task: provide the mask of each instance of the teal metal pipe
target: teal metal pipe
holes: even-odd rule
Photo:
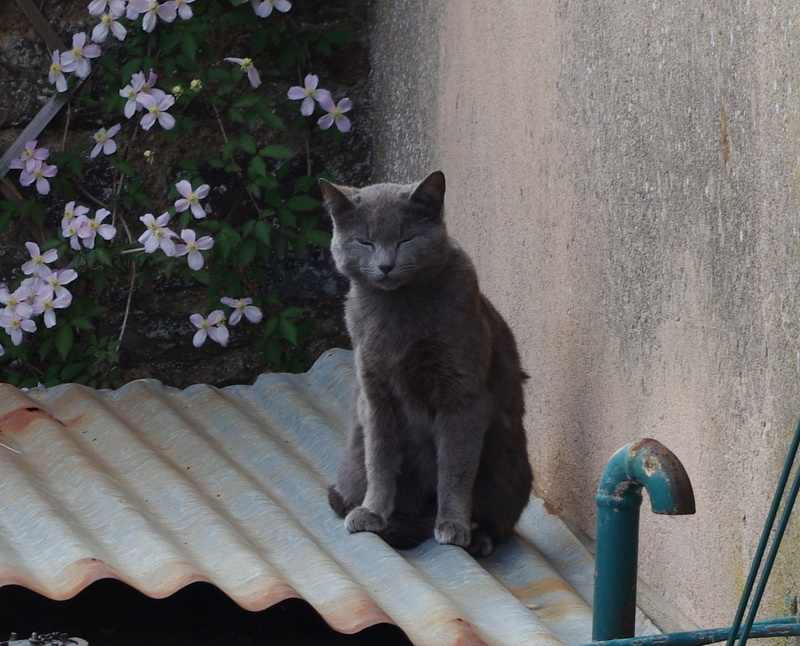
[[[731,627],[722,628],[643,636],[599,642],[594,642],[582,646],[700,646],[725,641],[731,632]],[[783,618],[754,622],[749,633],[749,638],[761,638],[795,636],[800,635],[800,625],[796,616]],[[743,628],[740,628],[738,635],[743,635]]]
[[[675,515],[695,513],[695,501],[690,481],[684,468],[676,456],[658,441],[651,439],[644,439],[628,444],[613,455],[604,469],[596,496],[597,509],[596,554],[593,611],[593,641],[603,641],[634,636],[637,578],[639,519],[643,487],[648,491],[653,513]]]

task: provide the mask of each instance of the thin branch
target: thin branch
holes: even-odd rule
[[[130,281],[126,303],[123,319],[120,330],[118,342],[121,344],[126,328],[131,306],[132,296],[134,291],[136,275],[136,263],[135,261],[131,263],[131,272]]]
[[[61,146],[61,152],[64,153],[66,146],[66,141],[69,130],[71,120],[72,112],[72,102],[68,99],[66,106],[66,116]]]
[[[226,132],[216,105],[215,105],[212,100],[211,104],[213,109],[225,144],[229,143],[229,139]]]

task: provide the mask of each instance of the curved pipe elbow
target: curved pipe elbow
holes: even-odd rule
[[[637,576],[639,517],[643,487],[647,489],[653,513],[670,515],[691,514],[695,512],[695,502],[692,487],[685,469],[675,455],[655,439],[643,439],[628,444],[613,455],[604,469],[596,495],[597,509],[597,530],[595,583],[593,605],[593,640],[598,641],[629,637],[634,635]]]
[[[597,506],[620,508],[641,505],[641,487],[646,489],[650,498],[652,511],[657,514],[676,515],[691,514],[695,513],[695,500],[690,480],[683,466],[676,456],[661,443],[653,439],[643,439],[630,443],[615,453],[608,462],[603,472],[597,494]]]

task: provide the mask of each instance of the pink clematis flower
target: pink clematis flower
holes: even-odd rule
[[[13,344],[18,347],[22,342],[23,332],[32,333],[36,331],[36,325],[30,318],[21,316],[18,314],[9,314],[4,312],[0,314],[0,327],[3,327],[5,332],[10,336]]]
[[[89,236],[88,227],[88,222],[89,218],[86,215],[82,214],[68,219],[62,219],[62,236],[69,239],[70,246],[73,250],[77,251],[81,249],[80,240]]]
[[[32,171],[23,170],[20,175],[20,184],[23,186],[29,186],[35,182],[35,187],[38,193],[42,195],[47,195],[50,191],[50,185],[48,179],[54,177],[58,173],[58,168],[54,165],[49,165],[37,160]]]
[[[93,28],[91,35],[92,40],[96,43],[101,43],[105,41],[110,33],[120,41],[124,40],[127,34],[127,29],[116,20],[124,14],[124,6],[121,8],[109,8],[108,12],[102,13],[100,22]]]
[[[348,98],[344,98],[336,105],[331,96],[324,96],[319,100],[320,106],[328,112],[318,120],[318,124],[321,129],[326,130],[335,124],[338,130],[343,133],[348,132],[351,128],[351,121],[343,114],[352,109],[352,101]]]
[[[90,15],[98,17],[107,12],[112,14],[116,14],[119,18],[125,11],[125,0],[92,0],[88,6],[88,11]]]
[[[197,271],[204,266],[204,259],[200,251],[211,249],[214,245],[213,239],[209,236],[204,236],[198,239],[194,231],[190,229],[185,229],[181,231],[180,236],[186,244],[177,244],[175,256],[179,257],[188,254],[187,258],[189,267],[193,270]]]
[[[200,348],[208,337],[223,346],[227,345],[229,337],[229,333],[225,323],[225,317],[223,311],[218,309],[211,312],[208,317],[204,317],[200,314],[196,313],[190,316],[191,323],[198,329],[193,338],[193,345]]]
[[[101,151],[106,155],[110,155],[117,151],[117,146],[113,138],[120,130],[120,124],[116,124],[107,130],[103,127],[93,135],[93,138],[96,143],[90,154],[90,158],[95,158]]]
[[[67,308],[72,302],[72,295],[68,292],[58,297],[51,294],[38,300],[34,306],[33,315],[43,315],[43,320],[46,328],[51,328],[55,325],[56,321],[55,309],[60,309]]]
[[[24,274],[28,275],[41,276],[49,274],[50,270],[47,264],[55,261],[58,257],[58,253],[56,249],[50,249],[43,253],[40,250],[39,245],[33,242],[26,242],[25,246],[32,259],[23,264],[21,268]]]
[[[81,205],[76,206],[75,201],[70,201],[65,205],[62,217],[62,228],[67,223],[71,222],[74,218],[88,214],[89,208],[85,206]]]
[[[156,88],[155,84],[158,78],[157,74],[151,70],[147,76],[141,71],[132,75],[131,84],[136,93],[136,98],[137,102],[141,103],[141,98],[146,95],[152,96],[158,102],[167,94],[162,90]]]
[[[119,95],[127,99],[124,108],[124,115],[129,119],[133,116],[136,111],[142,109],[142,107],[137,100],[137,92],[130,83],[119,91]]]
[[[89,249],[94,248],[96,236],[98,235],[105,240],[111,240],[116,234],[116,228],[110,224],[103,224],[103,220],[111,213],[106,209],[102,208],[97,210],[94,218],[87,218],[85,225],[88,235],[82,237],[84,247]]]
[[[49,82],[55,85],[58,92],[65,92],[68,87],[61,60],[61,53],[56,49],[52,54],[52,61],[49,67],[48,74],[48,78]]]
[[[283,13],[288,12],[292,6],[290,0],[251,0],[255,13],[260,17],[265,18],[270,16],[274,8]]]
[[[72,42],[72,49],[61,54],[61,62],[63,71],[68,72],[73,72],[77,77],[82,79],[88,77],[91,70],[91,65],[88,59],[96,58],[101,55],[101,51],[98,45],[94,44],[86,44],[87,39],[86,34],[81,32],[74,35]]]
[[[175,201],[174,205],[177,212],[182,212],[190,208],[193,216],[197,219],[205,218],[206,214],[199,200],[204,198],[208,195],[210,188],[208,184],[202,184],[196,189],[192,189],[190,182],[187,180],[181,180],[174,185],[182,197]]]
[[[15,169],[21,169],[31,173],[39,163],[40,164],[49,157],[49,150],[45,148],[37,148],[37,139],[26,143],[25,147],[19,158],[12,159],[8,168]]]
[[[32,314],[32,307],[27,301],[32,291],[31,287],[25,285],[21,285],[11,293],[6,286],[0,287],[0,301],[4,306],[2,314],[18,316],[21,318],[29,318]]]
[[[311,115],[314,111],[315,101],[319,101],[324,96],[330,97],[330,91],[317,88],[319,79],[317,75],[307,74],[304,80],[304,86],[294,86],[289,89],[287,96],[290,100],[302,100],[300,111],[302,115],[307,116]]]
[[[251,304],[252,298],[235,299],[228,297],[222,297],[221,303],[234,309],[229,318],[230,325],[236,325],[241,319],[243,315],[252,323],[257,323],[261,321],[262,317],[262,311],[257,307]]]
[[[253,88],[259,87],[261,83],[259,72],[254,66],[252,59],[248,58],[242,58],[226,57],[225,61],[240,65],[241,69],[246,73],[248,80]]]
[[[172,0],[176,7],[178,15],[182,20],[187,20],[193,17],[193,13],[192,8],[188,5],[196,0]]]
[[[173,1],[169,1],[162,4],[154,0],[130,0],[127,6],[126,15],[129,19],[134,20],[141,14],[145,14],[141,25],[146,32],[152,32],[157,24],[157,18],[169,23],[175,21],[177,10],[177,4]]]
[[[175,118],[166,111],[174,104],[175,100],[174,95],[166,94],[158,100],[151,94],[142,94],[136,100],[142,105],[146,112],[140,121],[140,125],[145,130],[149,130],[157,121],[166,131],[175,127]]]
[[[55,298],[62,298],[69,295],[71,302],[71,297],[70,293],[64,285],[68,284],[77,279],[78,275],[76,271],[72,269],[59,269],[61,270],[51,271],[48,275],[41,277],[44,283],[44,287],[41,291],[41,296],[55,296]]]
[[[165,92],[154,87],[158,77],[151,69],[147,77],[143,71],[132,74],[131,82],[119,91],[119,95],[127,99],[124,109],[124,113],[127,118],[131,118],[135,112],[142,110],[144,107],[141,100],[144,96],[149,95],[158,102],[166,96]]]
[[[171,216],[168,212],[164,212],[156,219],[150,212],[139,218],[140,220],[147,228],[145,232],[138,238],[138,242],[144,245],[144,250],[148,253],[154,253],[159,247],[167,256],[174,257],[176,254],[176,246],[172,239],[178,236],[173,231],[167,227]]]

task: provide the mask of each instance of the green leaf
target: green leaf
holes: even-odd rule
[[[232,104],[232,108],[247,108],[252,107],[258,103],[262,99],[259,95],[249,92],[242,95],[235,100]]]
[[[52,350],[55,344],[55,337],[50,336],[39,343],[38,352],[40,359],[44,360]]]
[[[100,247],[96,247],[87,253],[87,261],[90,266],[99,263],[108,266],[112,265],[111,257],[105,249]]]
[[[231,228],[226,228],[221,230],[215,241],[220,253],[220,256],[225,259],[229,256],[230,252],[241,243],[241,237],[237,231]]]
[[[180,40],[181,48],[186,57],[193,63],[196,61],[197,43],[195,36],[187,32],[181,34]]]
[[[256,154],[257,147],[254,138],[250,134],[245,132],[241,134],[239,140],[239,144],[242,150],[247,153],[254,155]]]
[[[251,179],[261,177],[265,177],[267,173],[265,163],[262,157],[256,156],[251,159],[248,169],[248,174]]]
[[[56,334],[55,345],[62,359],[66,358],[73,346],[74,340],[74,335],[71,326],[66,324],[60,326]]]
[[[279,324],[280,330],[283,337],[293,345],[297,345],[297,331],[296,327],[293,322],[285,318],[281,318]]]
[[[225,161],[229,161],[234,150],[236,146],[236,140],[231,140],[226,143],[223,149],[222,154],[222,159]]]
[[[288,306],[281,312],[280,316],[284,318],[294,318],[300,315],[304,312],[303,308],[296,306]]]
[[[192,272],[191,275],[198,283],[206,285],[210,285],[211,279],[210,274],[205,269],[201,269],[196,271],[190,270]]]
[[[93,325],[86,316],[77,315],[69,318],[70,325],[76,328],[83,329],[93,329]]]
[[[310,241],[322,247],[329,246],[331,241],[331,236],[326,232],[319,230],[314,229],[307,232],[306,235]]]
[[[259,153],[262,157],[268,157],[281,160],[291,158],[294,154],[292,150],[286,146],[282,145],[274,144],[265,147],[260,150]]]
[[[272,112],[266,111],[262,111],[260,115],[266,126],[275,130],[284,130],[285,126],[282,120],[277,115]]]
[[[256,238],[265,244],[269,245],[271,237],[271,229],[267,222],[260,220],[255,223],[254,227],[254,231]]]
[[[297,59],[297,52],[294,48],[290,47],[285,47],[281,52],[279,59],[279,67],[281,71],[285,71],[292,67]]]
[[[124,175],[133,175],[134,171],[133,167],[131,163],[126,161],[116,161],[116,167],[119,172]]]
[[[322,205],[320,201],[308,195],[299,195],[288,199],[285,203],[286,207],[294,211],[310,211],[318,208]]]
[[[271,336],[277,330],[279,323],[280,319],[274,316],[269,318],[264,328],[264,336]]]
[[[305,175],[298,178],[295,182],[295,188],[294,192],[297,194],[302,193],[306,193],[318,185],[319,177],[317,176],[307,176]]]
[[[278,212],[278,216],[281,223],[285,226],[291,227],[295,226],[296,220],[294,213],[290,210],[285,208],[281,208]]]
[[[256,254],[257,244],[255,240],[251,239],[245,242],[239,249],[238,256],[239,263],[243,268],[252,262]]]
[[[64,383],[75,381],[75,379],[79,374],[87,369],[88,364],[83,362],[75,362],[66,364],[59,374],[61,382]]]

